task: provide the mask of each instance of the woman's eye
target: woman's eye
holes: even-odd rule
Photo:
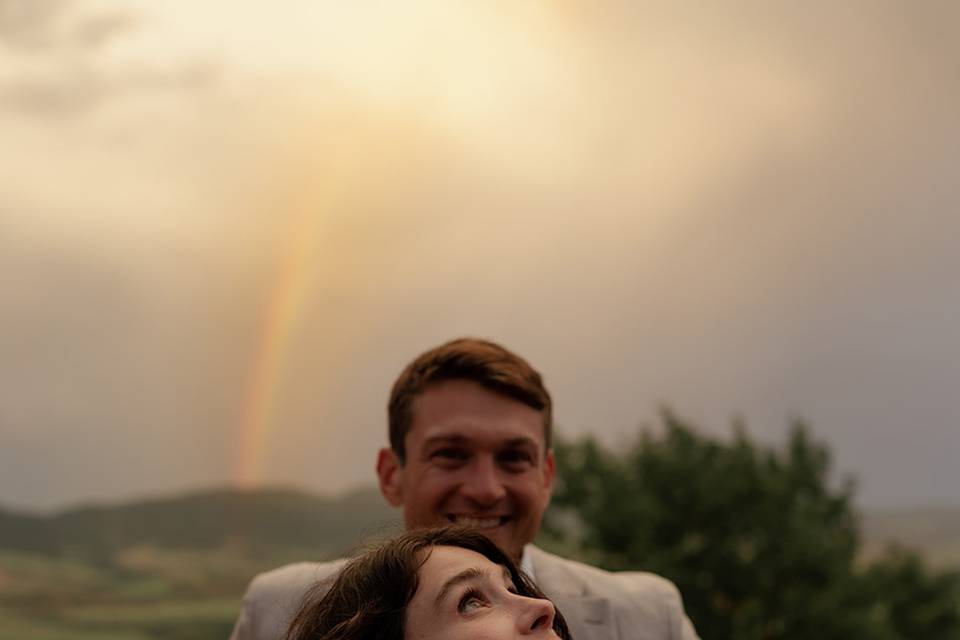
[[[473,593],[466,593],[460,601],[458,607],[458,611],[461,613],[469,613],[484,606],[485,602],[479,594]]]

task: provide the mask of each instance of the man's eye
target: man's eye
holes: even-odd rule
[[[498,456],[500,463],[512,466],[516,466],[532,464],[533,460],[529,453],[517,450],[503,451]]]
[[[453,460],[461,460],[466,458],[466,454],[461,450],[453,448],[442,448],[433,452],[432,457]]]

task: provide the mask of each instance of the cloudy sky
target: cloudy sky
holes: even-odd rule
[[[628,437],[667,404],[711,434],[727,434],[736,415],[765,443],[782,443],[790,419],[803,416],[834,449],[837,470],[857,475],[865,506],[957,504],[960,484],[960,285],[960,175],[960,5],[947,0],[905,4],[893,1],[700,3],[589,1],[533,2],[284,2],[192,2],[185,0],[0,0],[0,504],[38,509],[236,483],[291,483],[330,493],[371,482],[374,452],[385,440],[385,401],[390,382],[408,360],[427,347],[464,333],[494,338],[529,358],[546,376],[564,434],[596,433],[611,443]]]

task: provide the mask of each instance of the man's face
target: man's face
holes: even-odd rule
[[[413,401],[411,427],[405,438],[406,462],[402,466],[392,449],[381,450],[377,468],[382,492],[392,505],[403,506],[406,528],[457,523],[475,527],[513,556],[519,559],[524,545],[534,539],[550,499],[555,473],[553,451],[545,452],[543,413],[520,402],[487,390],[475,383],[464,380],[449,380],[432,385]]]

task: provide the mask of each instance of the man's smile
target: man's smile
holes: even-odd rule
[[[446,519],[452,523],[478,529],[485,529],[497,527],[507,523],[511,518],[505,515],[501,516],[493,515],[489,516],[485,516],[458,514],[447,514]]]

